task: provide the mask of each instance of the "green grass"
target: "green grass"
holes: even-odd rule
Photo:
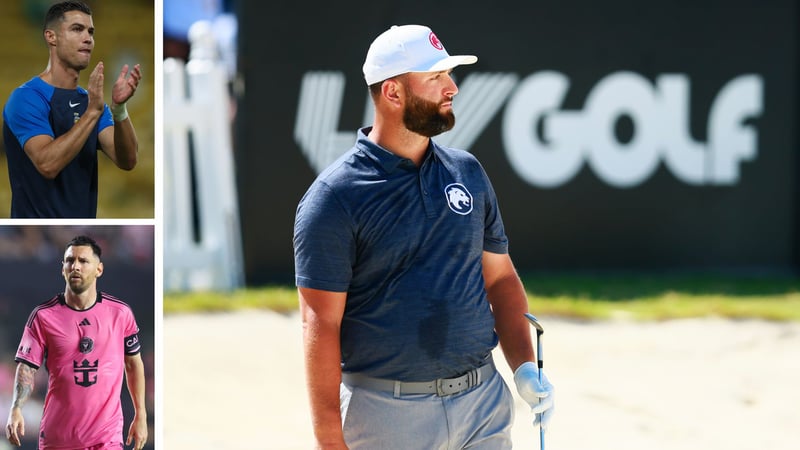
[[[642,275],[616,276],[538,275],[522,277],[529,295],[529,308],[536,315],[564,317],[582,320],[600,320],[618,318],[628,318],[634,320],[662,320],[693,317],[757,318],[775,321],[800,321],[800,278],[794,277],[662,276],[648,276]],[[283,312],[296,310],[298,303],[296,291],[292,286],[268,286],[238,290],[228,293],[166,293],[163,304],[165,314],[197,312],[214,312],[247,309],[267,309]]]
[[[547,276],[525,277],[524,282],[528,291],[530,310],[536,314],[570,317],[580,319],[605,319],[623,317],[639,320],[663,320],[679,318],[698,317],[756,318],[779,321],[800,321],[800,277],[786,277],[677,276]]]
[[[297,291],[294,287],[282,286],[269,286],[256,288],[240,289],[227,293],[207,292],[185,293],[165,293],[163,301],[164,314],[177,313],[206,312],[217,312],[247,309],[268,309],[280,312],[286,312],[297,309],[298,305]]]

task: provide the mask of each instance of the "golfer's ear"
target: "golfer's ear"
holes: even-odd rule
[[[391,78],[384,81],[382,85],[382,95],[388,100],[393,103],[399,101],[403,91],[401,83],[395,78]]]

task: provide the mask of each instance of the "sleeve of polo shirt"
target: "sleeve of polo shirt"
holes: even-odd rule
[[[352,268],[355,257],[355,243],[352,222],[349,215],[337,198],[334,191],[325,183],[316,181],[301,200],[298,206],[295,220],[294,233],[295,281],[297,286],[336,292],[347,292],[352,275]]]
[[[481,169],[486,185],[486,194],[484,240],[484,250],[491,253],[502,254],[508,253],[508,240],[505,231],[496,195],[490,180],[482,167]]]

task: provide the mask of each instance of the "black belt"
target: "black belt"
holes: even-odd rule
[[[490,377],[496,370],[493,361],[489,357],[489,362],[460,376],[453,378],[441,378],[436,380],[419,382],[407,382],[370,377],[359,373],[342,373],[342,382],[348,386],[359,387],[377,391],[392,392],[395,397],[407,394],[435,394],[439,396],[445,396],[457,394],[478,385]]]

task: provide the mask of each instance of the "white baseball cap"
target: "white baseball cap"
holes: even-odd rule
[[[375,39],[370,46],[363,67],[363,71],[367,86],[404,73],[413,72],[432,72],[448,70],[459,65],[472,64],[477,61],[477,57],[472,55],[460,55],[450,56],[440,41],[429,27],[418,25],[405,25],[401,26],[393,26]]]

